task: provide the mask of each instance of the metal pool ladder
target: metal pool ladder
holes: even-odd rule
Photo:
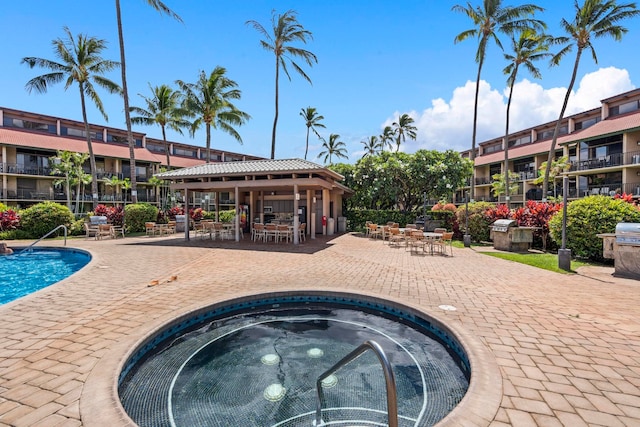
[[[391,365],[385,353],[380,345],[376,341],[367,340],[354,350],[339,361],[324,373],[320,375],[316,383],[317,395],[317,399],[315,423],[316,427],[323,425],[321,416],[323,395],[322,388],[322,381],[339,369],[355,359],[368,350],[370,350],[374,352],[382,366],[386,385],[388,424],[389,427],[398,427],[398,418],[397,395],[395,380]]]
[[[64,229],[64,246],[66,246],[67,238],[67,227],[64,225],[59,225],[40,238],[34,242],[32,243],[21,251],[19,252],[21,253],[28,250],[41,241],[59,229],[62,228]]]

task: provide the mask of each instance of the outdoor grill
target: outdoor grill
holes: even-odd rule
[[[615,275],[629,278],[640,279],[640,223],[618,223],[615,230],[615,234],[610,233],[600,234],[597,236],[603,239],[603,258],[614,259]]]
[[[492,224],[490,232],[490,237],[493,241],[493,245],[495,249],[513,252],[527,252],[533,240],[533,233],[534,227],[518,227],[516,220],[504,219],[499,219]]]

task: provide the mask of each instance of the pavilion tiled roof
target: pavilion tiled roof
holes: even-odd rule
[[[264,160],[255,160],[215,163],[203,164],[186,168],[174,170],[156,174],[158,178],[171,179],[196,178],[220,176],[268,174],[279,173],[309,173],[316,172],[330,175],[339,180],[344,179],[341,175],[315,163],[306,160],[298,159],[268,159]]]

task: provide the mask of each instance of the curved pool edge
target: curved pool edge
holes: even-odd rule
[[[443,319],[423,309],[399,300],[364,292],[353,293],[349,292],[321,291],[304,289],[285,291],[241,294],[233,298],[215,300],[205,305],[199,304],[184,308],[179,311],[157,318],[138,334],[113,346],[105,356],[98,361],[87,378],[80,397],[79,407],[82,422],[85,427],[111,427],[115,425],[126,427],[137,427],[136,423],[128,416],[121,404],[118,392],[118,385],[120,374],[132,356],[160,332],[187,319],[223,306],[255,300],[300,295],[353,298],[368,302],[392,305],[408,313],[424,317],[459,342],[466,353],[471,370],[471,377],[468,390],[460,403],[444,418],[433,427],[474,426],[481,427],[488,426],[494,418],[499,408],[502,398],[502,376],[495,358],[488,348],[474,336],[459,326],[444,323]]]

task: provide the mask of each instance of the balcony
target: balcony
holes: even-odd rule
[[[13,163],[0,163],[0,173],[13,174],[28,175],[45,176],[49,176],[51,172],[51,168],[47,167],[32,166]]]
[[[636,151],[634,152],[620,153],[583,160],[576,161],[572,161],[570,171],[580,171],[597,169],[627,165],[640,165],[640,151]]]
[[[476,177],[475,180],[475,185],[485,185],[490,184],[493,182],[492,178],[488,177]]]

